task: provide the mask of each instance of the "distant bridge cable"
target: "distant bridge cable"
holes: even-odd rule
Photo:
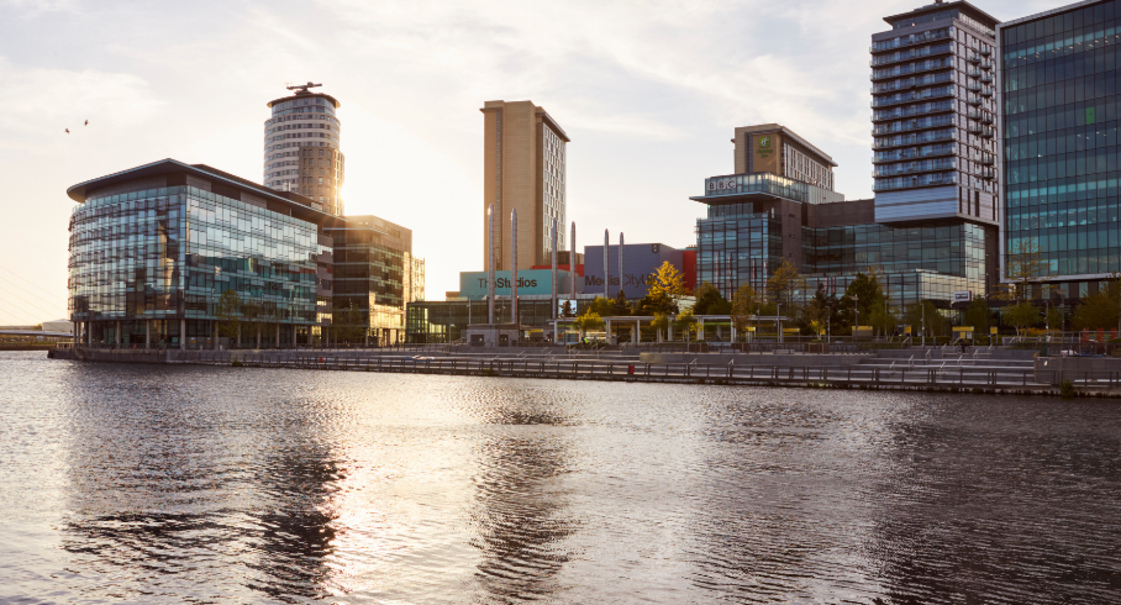
[[[59,303],[47,300],[43,297],[32,292],[9,280],[2,275],[0,275],[0,280],[12,287],[16,288],[46,304],[47,308],[55,309],[60,307]],[[63,306],[61,307],[64,309],[67,307]]]
[[[67,297],[59,297],[57,293],[52,292],[40,286],[36,283],[21,276],[16,272],[1,265],[0,264],[0,269],[4,270],[41,291],[53,297],[62,299],[65,303]]]
[[[1,312],[10,316],[16,317],[23,322],[28,322],[27,325],[38,325],[43,320],[37,321],[33,319],[34,314],[25,307],[21,307],[16,305],[12,305],[0,297],[0,303],[5,303]],[[11,295],[0,287],[0,293]],[[26,313],[32,313],[31,320]],[[23,300],[16,297],[14,297],[18,300]],[[33,306],[33,309],[39,310]]]

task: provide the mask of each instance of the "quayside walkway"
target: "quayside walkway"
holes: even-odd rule
[[[1027,394],[1055,394],[1063,381],[1069,380],[1082,394],[1121,395],[1121,371],[1048,373],[1035,369],[1033,359],[1018,351],[1003,355],[976,351],[965,355],[918,348],[845,357],[852,363],[838,364],[841,356],[828,354],[791,356],[768,354],[675,354],[675,361],[647,362],[636,352],[618,351],[567,353],[550,348],[500,351],[456,351],[445,349],[418,349],[410,351],[380,350],[346,351],[72,351],[76,357],[94,361],[215,365],[289,369],[516,377],[531,378],[769,386],[956,391]]]

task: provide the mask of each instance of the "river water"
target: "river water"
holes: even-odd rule
[[[884,392],[612,383],[236,368],[133,366],[46,360],[43,353],[0,353],[0,603],[671,603],[986,604],[990,603],[1121,603],[1121,401]]]

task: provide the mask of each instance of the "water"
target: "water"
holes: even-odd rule
[[[0,603],[519,603],[860,603],[864,604],[1119,603],[1121,599],[1121,405],[1116,401],[610,383],[227,368],[131,366],[45,360],[43,353],[0,353]]]

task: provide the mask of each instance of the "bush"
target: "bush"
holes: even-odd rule
[[[1077,393],[1073,384],[1070,380],[1066,380],[1062,382],[1060,389],[1060,394],[1063,399],[1071,399],[1076,397]]]
[[[244,365],[238,358],[234,357],[231,363],[231,367],[243,367]]]

